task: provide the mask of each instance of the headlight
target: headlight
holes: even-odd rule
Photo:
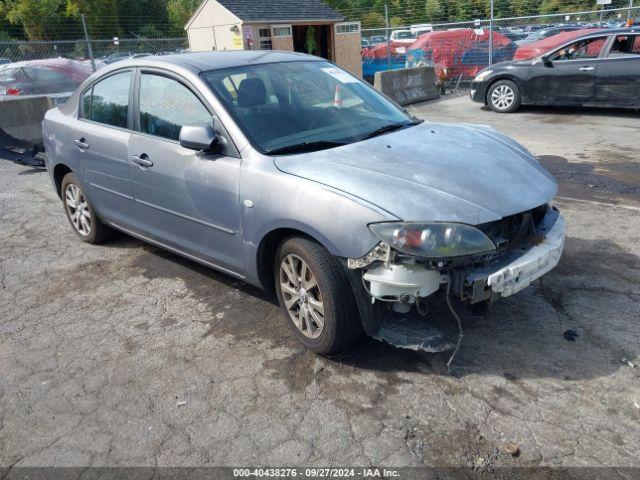
[[[477,75],[474,80],[476,82],[480,82],[486,79],[493,71],[491,70],[484,70]]]
[[[373,234],[382,241],[398,251],[409,254],[431,258],[437,258],[456,257],[477,254],[495,252],[495,246],[491,239],[481,231],[471,226],[457,223],[429,223],[407,222],[371,223],[369,227]]]

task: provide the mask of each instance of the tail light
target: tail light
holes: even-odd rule
[[[16,88],[7,88],[6,91],[6,95],[15,96],[21,95],[20,94],[20,89]]]

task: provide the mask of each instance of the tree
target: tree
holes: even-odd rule
[[[84,14],[91,35],[98,38],[116,36],[120,34],[120,27],[116,0],[67,0],[66,9],[66,15],[73,18],[79,19],[80,15]]]
[[[200,4],[200,0],[168,0],[167,9],[168,18],[173,28],[176,32],[183,31],[186,24],[197,8]]]
[[[59,35],[61,26],[65,23],[63,14],[66,0],[5,0],[4,9],[6,13],[6,19],[13,24],[22,25],[28,38],[32,40],[47,40],[55,38]]]

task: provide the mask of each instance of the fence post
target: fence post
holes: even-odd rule
[[[628,12],[627,23],[631,18],[631,13],[633,6],[633,0],[629,0],[629,7]]]
[[[488,66],[492,66],[493,42],[493,31],[494,9],[494,0],[490,0],[490,8],[489,31],[489,53]]]
[[[94,59],[92,47],[90,39],[88,34],[88,30],[86,24],[85,15],[81,13],[81,17],[84,34],[87,46],[88,54],[90,59],[92,71],[95,72],[96,70],[95,59]]]
[[[387,46],[387,62],[388,70],[391,70],[391,59],[390,54],[391,56],[390,45],[390,33],[391,35],[390,26],[388,8],[388,6],[385,2],[385,22],[386,26]]]

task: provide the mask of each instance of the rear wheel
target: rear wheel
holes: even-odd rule
[[[515,111],[520,106],[521,100],[521,96],[519,88],[513,81],[507,80],[500,80],[492,85],[489,90],[487,96],[487,102],[491,109],[499,113],[509,113]]]
[[[362,332],[361,324],[349,282],[344,268],[324,247],[309,239],[298,237],[293,237],[282,243],[277,252],[274,272],[276,288],[279,300],[295,337],[310,350],[320,354],[332,354],[341,352],[358,340]]]
[[[98,244],[106,240],[112,236],[113,230],[101,222],[96,215],[94,210],[76,176],[74,173],[69,173],[62,179],[61,189],[65,212],[68,219],[75,232],[83,241],[93,244]]]

